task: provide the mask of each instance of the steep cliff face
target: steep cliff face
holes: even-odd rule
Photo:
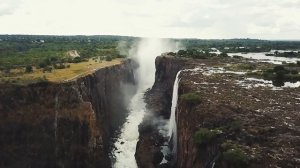
[[[108,155],[111,135],[122,122],[126,114],[126,102],[123,87],[134,85],[133,64],[129,59],[121,64],[97,70],[92,74],[67,83],[53,84],[55,83],[40,83],[27,86],[1,86],[0,95],[0,167],[87,167],[111,167],[111,163]]]
[[[261,86],[256,88],[254,83],[249,88],[239,84],[239,81],[245,79],[244,75],[229,73],[214,73],[210,74],[205,71],[206,66],[201,66],[202,71],[196,73],[186,72],[182,74],[179,89],[179,99],[177,109],[178,150],[177,157],[177,167],[183,168],[190,167],[220,167],[224,168],[235,167],[248,167],[252,168],[259,167],[298,167],[300,164],[298,158],[300,151],[297,144],[300,143],[299,135],[300,131],[299,127],[300,115],[298,108],[300,108],[298,97],[300,88],[285,88],[277,89]],[[191,93],[197,95],[197,99],[186,96]]]
[[[204,60],[182,59],[167,57],[158,57],[156,61],[156,80],[154,86],[146,95],[146,100],[149,111],[143,122],[139,127],[140,135],[139,141],[137,146],[136,157],[139,167],[175,167],[186,168],[195,167],[200,168],[223,167],[221,168],[246,167],[252,168],[259,167],[296,167],[300,166],[299,157],[300,152],[299,147],[300,139],[298,138],[300,134],[299,125],[300,118],[299,107],[299,87],[295,88],[278,88],[266,87],[258,81],[252,80],[247,87],[244,83],[248,76],[244,73],[228,71],[220,71],[220,67],[225,67],[231,64],[235,66],[244,64],[246,61],[241,59],[219,58]],[[176,74],[179,70],[195,68],[199,69],[194,71],[185,71],[181,73],[178,92],[179,97],[176,110],[177,132],[177,158],[168,164],[160,165],[163,157],[160,148],[166,140],[160,135],[159,130],[161,129],[160,118],[168,118],[170,114],[173,84],[175,79]]]
[[[154,84],[152,88],[146,95],[147,108],[153,113],[157,116],[164,116],[165,118],[169,118],[170,116],[170,111],[172,98],[173,86],[176,76],[176,75],[184,66],[187,61],[187,59],[177,59],[173,57],[161,56],[162,57],[157,57],[155,61],[156,71],[155,76],[155,80]]]
[[[169,119],[170,113],[172,97],[173,86],[176,75],[179,70],[182,69],[187,59],[176,59],[173,57],[166,57],[162,56],[156,58],[155,65],[156,67],[155,82],[151,90],[148,91],[145,96],[145,100],[147,104],[148,113],[147,113],[139,127],[139,134],[140,132],[139,140],[137,144],[136,157],[137,163],[139,167],[146,168],[158,167],[163,158],[163,154],[161,152],[160,147],[165,141],[162,136],[159,132],[159,127],[161,123],[157,121],[161,118]]]

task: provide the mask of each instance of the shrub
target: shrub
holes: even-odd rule
[[[240,131],[242,127],[242,125],[241,121],[237,120],[235,121],[234,121],[230,123],[229,122],[228,129],[231,131],[235,131],[233,132]]]
[[[279,80],[283,80],[284,79],[286,74],[287,74],[287,71],[285,70],[279,70],[275,72],[277,73],[276,74],[275,79]]]
[[[112,61],[112,57],[111,56],[107,56],[106,59],[106,61]]]
[[[223,52],[218,56],[223,57],[228,57],[228,54]]]
[[[45,67],[43,70],[43,72],[49,71],[47,72],[52,72],[52,69],[54,68],[50,67]]]
[[[186,54],[186,51],[184,50],[179,50],[177,53],[178,56],[182,56]]]
[[[84,60],[80,57],[75,57],[72,61],[72,63],[78,63],[83,61]]]
[[[193,93],[187,93],[180,96],[180,99],[185,102],[187,103],[191,103],[192,104],[197,103],[199,102],[201,98],[200,97],[197,93],[191,92]]]
[[[53,65],[55,69],[65,69],[67,67],[63,64],[61,63],[59,64],[55,64]]]
[[[274,76],[273,72],[270,72],[266,71],[264,72],[263,73],[263,77],[266,79],[273,79],[274,77]]]
[[[236,168],[240,168],[245,167],[248,163],[248,157],[243,150],[242,150],[238,148],[233,148],[226,150],[223,154],[223,155],[225,162],[230,166],[228,167]]]
[[[173,52],[169,52],[168,55],[175,56],[176,56],[176,53]]]
[[[119,58],[126,58],[126,55],[117,54],[116,57]]]
[[[256,68],[257,67],[253,64],[240,64],[238,65],[239,69],[248,70],[255,70]]]
[[[58,58],[54,56],[53,56],[49,58],[49,61],[54,63],[58,61]]]
[[[220,132],[220,130],[210,130],[206,128],[201,128],[195,133],[194,138],[194,142],[195,140],[196,144],[202,146],[200,145],[205,145],[214,140]]]
[[[236,148],[236,146],[231,140],[227,140],[221,144],[222,149],[225,151],[232,148]]]
[[[247,72],[246,75],[249,76],[253,76],[258,77],[256,76],[261,76],[263,74],[260,72]]]
[[[276,80],[272,80],[272,84],[277,87],[281,87],[284,86],[284,81],[280,79],[274,79]]]
[[[38,66],[40,68],[44,68],[48,65],[43,61],[39,63]]]
[[[234,54],[233,58],[240,59],[242,59],[244,57],[235,55]]]
[[[281,65],[277,65],[279,66],[276,66],[273,68],[274,72],[283,71],[285,71],[285,68]]]
[[[33,70],[32,66],[29,65],[25,67],[25,72],[28,73],[34,72],[33,71]]]
[[[290,75],[286,75],[286,78],[292,82],[295,82],[300,81],[300,74],[288,74]]]
[[[297,70],[291,70],[290,73],[295,75],[299,73],[298,72]]]

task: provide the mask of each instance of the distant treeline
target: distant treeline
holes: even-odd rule
[[[278,50],[300,50],[300,41],[270,41],[266,40],[250,39],[233,39],[215,40],[211,40],[189,39],[182,39],[184,40],[178,40],[183,44],[181,45],[186,46],[187,49],[203,49],[216,48],[223,52],[256,52],[260,52],[264,51],[267,52],[271,50],[271,49]]]
[[[127,49],[129,49],[131,44],[140,39],[136,37],[100,35],[94,36],[57,36],[35,35],[0,35],[0,67],[14,67],[32,65],[32,66],[39,65],[44,60],[48,60],[54,58],[58,60],[66,60],[67,52],[71,50],[77,50],[83,60],[84,59],[99,56],[107,56],[112,58],[119,57],[125,57],[120,54],[117,48],[120,41],[125,41],[127,45]],[[193,51],[194,55],[200,56],[202,57],[207,56],[207,52],[212,48],[216,48],[224,53],[235,52],[260,52],[264,51],[267,52],[272,49],[281,50],[296,50],[300,49],[300,41],[273,41],[250,39],[213,40],[189,39],[170,39],[176,42],[180,42],[187,50]],[[207,51],[202,54],[196,51]],[[182,54],[186,55],[187,53]]]

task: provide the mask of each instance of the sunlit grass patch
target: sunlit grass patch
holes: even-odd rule
[[[89,60],[85,62],[75,63],[68,63],[69,67],[62,69],[53,69],[52,72],[47,72],[49,71],[44,72],[43,69],[38,69],[35,67],[33,67],[33,72],[29,73],[25,73],[25,70],[21,68],[16,69],[12,69],[10,73],[8,74],[1,74],[1,77],[0,82],[3,83],[9,83],[12,81],[17,81],[13,83],[16,83],[21,84],[32,83],[36,82],[39,79],[43,79],[52,82],[62,82],[70,80],[72,80],[78,77],[87,75],[92,73],[98,69],[110,66],[116,65],[121,63],[122,59],[115,59],[111,61],[96,61],[92,59],[89,59]]]

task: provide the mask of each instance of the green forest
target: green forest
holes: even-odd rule
[[[38,66],[50,60],[54,60],[58,63],[71,62],[66,57],[66,53],[71,50],[77,50],[83,60],[84,59],[91,58],[97,56],[106,56],[112,58],[121,57],[125,57],[124,55],[120,55],[117,49],[119,41],[126,41],[127,47],[129,50],[131,44],[140,39],[136,37],[100,35],[94,36],[62,36],[28,35],[0,35],[0,68],[2,69],[31,66]],[[285,49],[296,50],[300,49],[300,41],[272,41],[252,39],[240,39],[218,40],[187,39],[186,39],[170,39],[176,42],[180,42],[187,50],[200,50],[209,51],[210,48],[216,48],[223,52],[267,52],[273,49],[281,50]]]
[[[33,66],[41,64],[43,62],[50,60],[57,60],[61,62],[66,62],[66,53],[71,50],[77,50],[79,53],[82,59],[89,58],[97,56],[108,56],[113,58],[118,57],[122,57],[117,50],[117,46],[119,41],[126,41],[131,42],[134,38],[130,37],[112,36],[42,36],[20,35],[0,35],[0,68],[9,67],[13,68],[15,67],[31,65]]]

